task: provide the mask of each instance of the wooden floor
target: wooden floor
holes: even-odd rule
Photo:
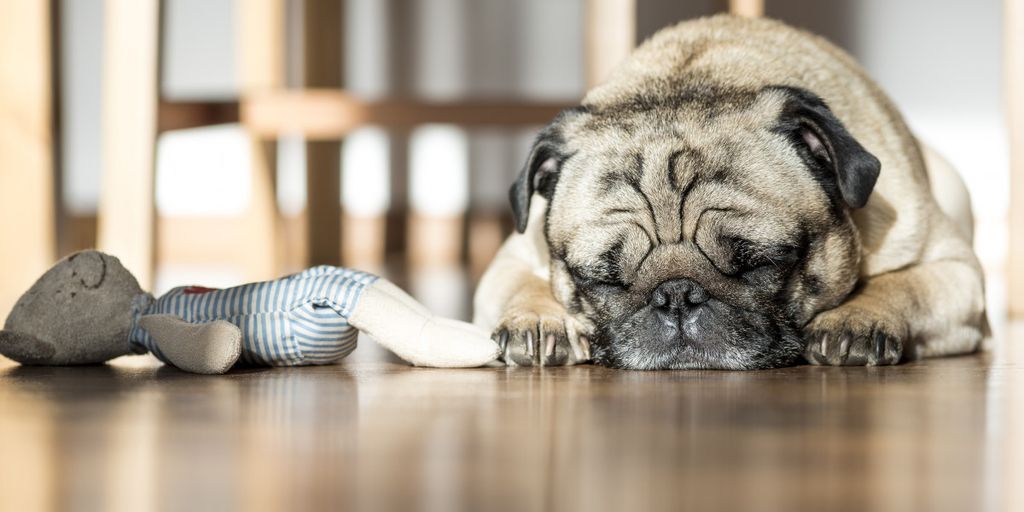
[[[957,510],[1024,510],[1024,325],[1010,327],[1009,340],[985,354],[883,368],[797,368],[751,372],[688,371],[634,372],[598,368],[433,370],[411,368],[393,361],[366,340],[350,361],[330,368],[248,369],[217,377],[193,376],[163,367],[149,357],[122,358],[111,365],[75,368],[30,368],[0,361],[0,510],[74,509],[81,510],[300,510],[312,507],[373,510]]]

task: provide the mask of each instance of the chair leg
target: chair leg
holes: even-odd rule
[[[340,194],[340,141],[313,141],[306,144],[307,179],[307,255],[309,264],[329,264],[336,265],[340,263],[341,217]],[[344,26],[342,4],[336,0],[304,0],[304,78],[306,87],[340,87],[342,83],[342,36],[338,26]]]
[[[52,262],[55,256],[55,231],[52,98],[51,64],[54,56],[51,46],[51,13],[49,0],[0,0],[0,87],[0,162],[0,239],[4,245],[0,252],[0,318],[4,317],[17,299]]]
[[[729,12],[734,15],[746,17],[759,17],[764,15],[764,0],[729,0],[728,4]]]
[[[280,243],[281,235],[280,215],[277,207],[276,176],[277,142],[253,140],[252,145],[252,190],[247,224],[250,230],[254,250],[246,260],[248,262],[246,271],[250,280],[264,280],[276,277],[280,273],[286,248]]]
[[[247,0],[236,4],[238,36],[240,86],[243,104],[248,94],[282,87],[285,79],[285,0]],[[286,256],[281,233],[282,227],[276,201],[276,178],[277,142],[261,140],[254,137],[252,141],[252,184],[251,205],[247,215],[255,250],[251,251],[247,272],[252,280],[267,279],[281,272]]]
[[[636,44],[636,0],[585,0],[585,59],[587,84],[588,88],[597,85],[606,79],[614,67],[627,58],[630,52]]]
[[[134,273],[145,289],[153,286],[155,258],[155,197],[154,190],[156,131],[158,95],[160,0],[106,0],[102,110],[103,160],[102,186],[98,211],[97,247],[116,256]]]

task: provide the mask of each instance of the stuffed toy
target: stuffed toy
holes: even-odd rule
[[[463,367],[481,366],[498,358],[498,346],[484,330],[464,322],[435,317],[419,303],[386,279],[351,269],[320,266],[281,279],[218,290],[199,287],[177,287],[158,299],[143,291],[132,274],[115,257],[96,251],[83,251],[63,259],[41,277],[15,304],[0,334],[0,354],[26,365],[75,365],[99,363],[127,354],[151,353],[164,362],[185,371],[204,374],[223,374],[240,360],[249,364],[276,366],[317,365],[335,363],[354,351],[359,330],[416,366]]]

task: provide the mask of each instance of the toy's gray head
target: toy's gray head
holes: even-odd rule
[[[66,365],[99,363],[130,352],[128,336],[132,320],[131,309],[133,298],[144,292],[130,272],[125,269],[117,258],[97,251],[83,251],[63,259],[41,277],[19,300],[11,311],[0,334],[0,353],[23,364]]]

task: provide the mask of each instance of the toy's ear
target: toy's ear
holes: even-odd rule
[[[107,259],[112,257],[96,250],[86,250],[73,254],[66,259],[72,270],[72,277],[79,281],[82,286],[88,289],[95,289],[99,288],[107,277],[108,268]]]
[[[41,340],[29,334],[8,330],[0,330],[0,354],[20,363],[30,365],[41,365],[50,364],[56,353],[56,347],[52,344]]]

